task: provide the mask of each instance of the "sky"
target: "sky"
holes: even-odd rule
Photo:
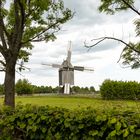
[[[46,66],[41,65],[41,63],[54,64],[61,64],[64,59],[65,59],[67,54],[68,42],[72,40],[72,55],[71,59],[73,65],[93,68],[95,72],[82,71],[84,72],[75,71],[75,86],[86,87],[94,86],[98,90],[100,86],[105,79],[118,80],[128,81],[133,80],[140,82],[140,76],[139,78],[140,69],[133,70],[129,68],[122,68],[122,64],[117,62],[119,58],[124,46],[118,42],[107,40],[94,47],[89,50],[83,46],[86,40],[87,45],[92,45],[97,41],[91,41],[92,39],[101,37],[106,36],[112,36],[117,38],[122,39],[127,42],[130,41],[137,42],[139,38],[135,38],[135,28],[133,24],[135,18],[137,18],[136,14],[131,11],[120,12],[114,15],[107,15],[104,13],[99,13],[98,8],[99,4],[100,4],[98,0],[64,0],[65,6],[75,12],[74,18],[64,24],[61,29],[57,35],[57,39],[53,42],[44,43],[46,42],[34,43],[34,47],[35,46],[31,52],[32,54],[29,61],[25,66],[31,69],[30,71],[26,70],[20,74],[16,73],[16,80],[25,78],[29,80],[29,82],[35,85],[53,86],[54,87],[59,85],[58,80],[58,69],[53,68]],[[0,83],[3,83],[4,79],[4,73],[0,73]],[[135,4],[137,9],[140,9],[140,4],[139,0],[136,0]]]

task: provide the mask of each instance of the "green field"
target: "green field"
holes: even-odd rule
[[[90,107],[96,109],[104,110],[109,109],[127,110],[128,109],[135,109],[135,110],[140,112],[140,102],[138,101],[130,101],[116,100],[118,101],[112,100],[102,100],[101,98],[92,96],[71,96],[53,95],[54,96],[50,95],[46,96],[30,96],[16,97],[16,104],[20,103],[24,105],[25,104],[29,104],[43,106],[48,105],[54,107],[61,107],[69,109],[80,109]],[[0,98],[0,102],[2,105],[3,101],[3,98]]]

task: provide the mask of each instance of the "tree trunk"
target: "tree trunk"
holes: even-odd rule
[[[4,91],[5,97],[4,104],[13,108],[15,107],[15,63],[11,61],[8,61],[6,65],[5,79],[4,84]]]

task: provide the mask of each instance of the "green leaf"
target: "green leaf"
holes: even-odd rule
[[[136,125],[133,125],[129,126],[129,128],[130,132],[134,133]]]
[[[112,118],[109,122],[111,123],[109,124],[113,124],[117,122],[117,119],[116,118]]]
[[[68,122],[65,122],[64,124],[66,128],[70,127],[72,125]]]
[[[34,121],[31,119],[29,119],[28,122],[29,125],[33,125]]]
[[[42,115],[41,118],[41,120],[46,120],[46,116]]]
[[[116,134],[116,130],[113,130],[113,132],[112,130],[110,134],[109,132],[109,136],[111,137],[114,137]]]
[[[98,130],[91,130],[93,131],[89,131],[89,135],[93,136],[98,135]]]
[[[115,128],[117,131],[120,130],[121,126],[121,123],[119,122],[117,122],[115,126]]]
[[[84,124],[81,124],[77,127],[80,129],[84,128]]]
[[[21,129],[24,129],[26,127],[26,123],[21,123],[20,126]]]
[[[32,125],[32,131],[35,132],[36,132],[37,128],[38,127],[34,125],[33,127]]]
[[[60,140],[61,138],[61,136],[59,132],[58,131],[55,135],[56,140]]]
[[[46,133],[47,129],[44,127],[40,130],[44,133]]]
[[[136,132],[137,135],[140,135],[140,129],[137,129]]]
[[[128,128],[127,130],[126,128],[123,134],[123,137],[127,137],[129,134]]]
[[[100,122],[102,120],[102,116],[98,115],[95,120],[96,122]]]

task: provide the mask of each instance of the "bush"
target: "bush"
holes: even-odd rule
[[[33,88],[31,84],[29,83],[27,79],[22,79],[24,80],[19,79],[16,84],[16,93],[19,95],[23,95],[27,94],[28,95],[33,93]]]
[[[100,88],[100,92],[102,97],[105,99],[140,99],[140,83],[133,81],[135,82],[129,81],[127,82],[121,81],[105,80],[102,84]]]
[[[9,108],[5,108],[0,111],[0,140],[14,140],[18,139],[27,140],[125,140],[123,139],[130,140],[139,140],[140,136],[140,114],[136,114],[136,112],[128,111],[122,112],[110,111],[106,112],[102,112],[89,108],[85,110],[74,111],[70,111],[65,109],[59,108],[52,108],[47,106],[45,107],[38,107],[28,105],[24,106],[17,106],[15,110]]]

